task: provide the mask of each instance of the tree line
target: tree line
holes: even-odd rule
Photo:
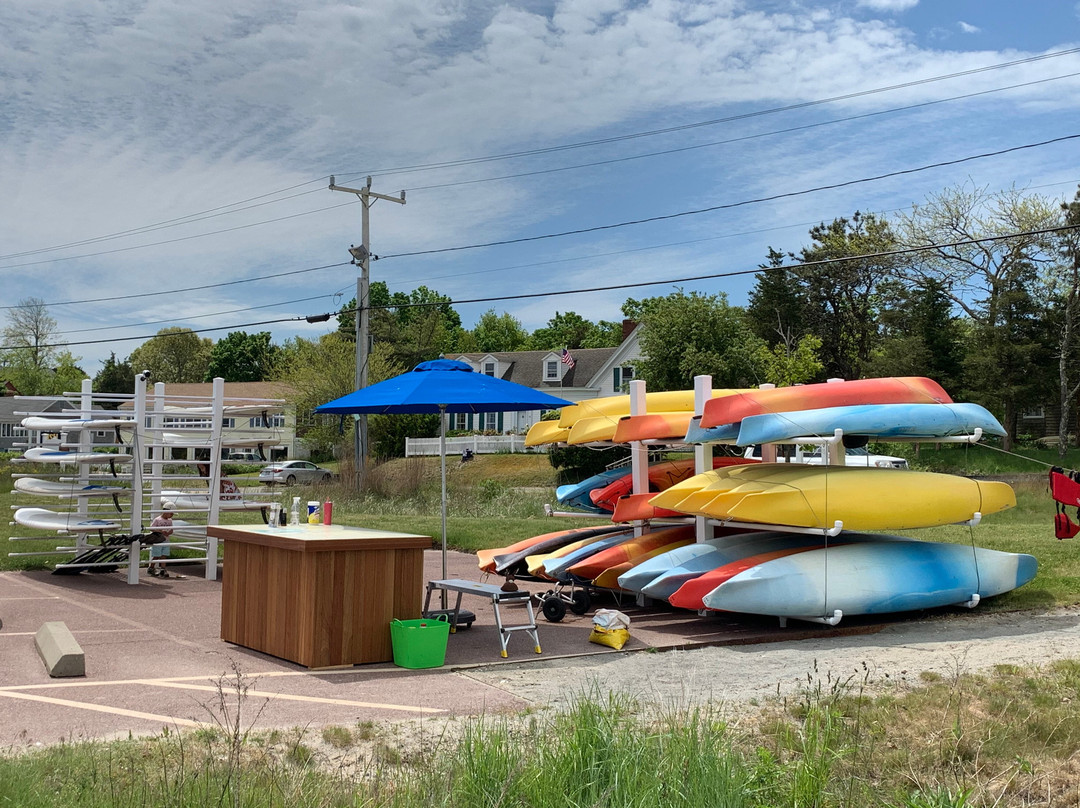
[[[810,229],[808,242],[795,250],[769,247],[745,306],[732,306],[720,285],[713,293],[679,290],[664,296],[625,300],[622,315],[642,325],[638,374],[652,390],[689,389],[697,374],[711,374],[715,387],[744,388],[768,382],[781,385],[878,376],[924,375],[938,380],[955,399],[979,402],[997,414],[1015,440],[1023,411],[1046,406],[1060,414],[1056,425],[1062,453],[1075,440],[1076,400],[1080,385],[1078,338],[1080,309],[1080,192],[1067,203],[1013,189],[995,193],[969,184],[943,190],[893,218],[858,211]],[[276,346],[268,333],[233,332],[216,342],[183,328],[165,328],[121,361],[113,353],[94,377],[95,391],[130,392],[134,371],[150,369],[155,380],[174,382],[280,380],[296,391],[299,413],[353,390],[355,299],[338,316],[338,329],[313,340],[297,337]],[[573,311],[556,312],[546,325],[530,333],[514,315],[488,310],[471,329],[464,328],[450,298],[424,286],[407,293],[391,293],[383,281],[371,283],[369,379],[379,381],[439,355],[616,346],[622,338],[622,322],[592,321]],[[10,310],[0,360],[0,373],[25,394],[50,394],[73,389],[85,375],[68,349],[54,346],[56,327],[43,302],[31,299]],[[336,442],[332,426],[310,419],[306,438],[317,445]],[[421,420],[398,419],[391,445],[407,432],[427,431]]]

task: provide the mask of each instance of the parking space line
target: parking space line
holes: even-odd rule
[[[187,719],[89,703],[84,703],[66,699],[62,699],[8,690],[1,690],[0,696],[86,710],[120,716],[139,719],[172,725],[191,727],[198,727],[205,726],[205,722],[198,722]]]
[[[336,705],[411,712],[426,714],[442,714],[448,711],[444,709],[412,706],[394,704],[366,702],[342,699],[300,695],[254,690],[248,690],[245,694],[249,697],[287,700]],[[208,685],[200,685],[175,681],[153,680],[136,680],[135,683],[160,687],[167,687],[179,689],[219,692],[219,687]]]

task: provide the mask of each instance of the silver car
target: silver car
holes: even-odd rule
[[[300,483],[305,484],[319,482],[329,482],[332,478],[332,472],[308,461],[298,460],[283,462],[274,462],[262,468],[259,474],[260,483],[271,485],[278,483],[291,486]]]

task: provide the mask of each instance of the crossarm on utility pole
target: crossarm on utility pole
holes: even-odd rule
[[[367,373],[370,333],[369,283],[370,249],[370,235],[369,212],[375,201],[380,199],[405,205],[405,190],[396,197],[371,191],[372,178],[367,176],[366,185],[359,189],[336,185],[335,177],[331,174],[329,190],[356,194],[362,204],[362,248],[351,247],[349,251],[353,258],[353,263],[360,266],[360,275],[357,280],[356,309],[354,316],[356,347],[355,385],[357,390],[367,387]],[[358,489],[365,469],[368,448],[366,415],[359,415],[354,434],[354,449]]]

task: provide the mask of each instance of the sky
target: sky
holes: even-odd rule
[[[1072,199],[1080,182],[1080,138],[1080,104],[1080,50],[1080,4],[1065,0],[745,0],[229,0],[6,0],[0,6],[0,319],[28,297],[45,301],[63,340],[91,376],[112,353],[122,359],[162,327],[188,327],[216,340],[233,331],[270,331],[275,342],[331,332],[336,322],[308,323],[305,318],[337,311],[355,295],[357,272],[347,248],[361,242],[362,207],[355,195],[329,190],[331,175],[339,185],[406,197],[405,205],[379,200],[370,207],[371,279],[407,293],[422,285],[451,297],[468,328],[486,311],[508,312],[533,331],[561,311],[618,322],[623,301],[669,294],[677,288],[723,294],[742,306],[770,247],[795,252],[808,244],[811,226],[862,211],[891,217],[949,187],[1017,188],[1055,200]]]

